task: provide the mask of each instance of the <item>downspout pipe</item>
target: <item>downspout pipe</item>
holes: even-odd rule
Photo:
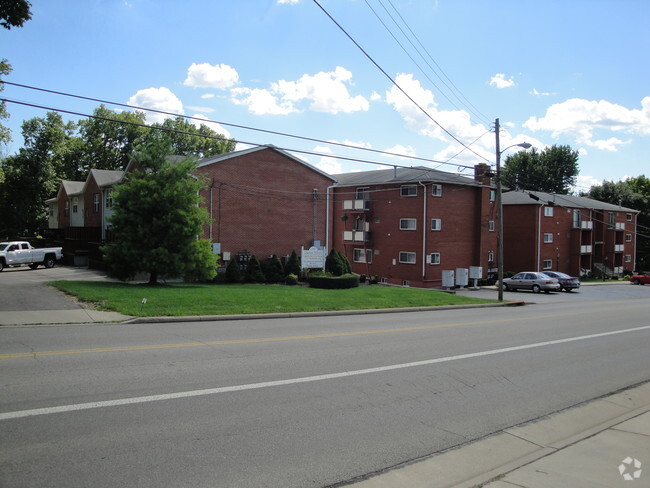
[[[330,244],[330,190],[337,186],[335,185],[331,185],[326,188],[326,234],[325,245],[327,250],[331,249]]]
[[[423,187],[423,210],[422,233],[422,280],[426,282],[426,251],[427,221],[427,185],[419,181],[418,184]]]

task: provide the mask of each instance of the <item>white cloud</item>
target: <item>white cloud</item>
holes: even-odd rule
[[[234,88],[231,92],[234,104],[249,105],[249,110],[257,115],[268,114],[286,114],[299,111],[302,103],[307,101],[309,110],[334,114],[369,110],[369,101],[362,96],[351,96],[348,90],[348,85],[351,84],[352,73],[344,68],[338,67],[332,72],[320,72],[314,75],[305,74],[296,81],[281,80],[272,84],[269,89]]]
[[[322,171],[323,171],[329,174],[339,174],[343,172],[343,167],[340,161],[333,157],[321,156],[318,162],[313,165]],[[332,154],[331,148],[326,146],[317,146],[314,148],[314,152],[328,154]]]
[[[299,0],[277,0],[277,3],[280,4],[287,4],[292,5],[297,4],[301,1]]]
[[[593,186],[598,186],[602,185],[602,180],[599,180],[592,176],[584,175],[577,175],[576,186],[579,191],[589,190]]]
[[[506,75],[502,73],[498,73],[490,79],[489,84],[491,86],[495,86],[500,89],[507,88],[515,86],[515,83],[513,77],[506,79]]]
[[[206,63],[197,64],[193,63],[188,69],[187,76],[183,85],[194,87],[206,88],[227,89],[237,84],[239,80],[238,72],[232,67],[225,64],[213,65]]]
[[[249,111],[257,115],[264,115],[268,114],[277,115],[285,115],[297,111],[291,102],[285,102],[279,101],[270,91],[263,89],[252,89],[243,87],[241,88],[235,88],[231,90],[232,100],[235,104],[248,106]]]
[[[625,141],[613,136],[608,138],[595,139],[595,133],[610,132],[644,136],[650,135],[650,97],[645,97],[641,102],[641,109],[631,109],[603,100],[597,101],[574,98],[561,103],[552,105],[548,108],[544,117],[530,117],[523,126],[533,131],[550,131],[552,136],[556,138],[562,135],[568,135],[574,138],[578,144],[594,147],[601,150],[616,151],[620,145],[631,143],[630,139]]]
[[[423,88],[419,81],[414,79],[412,74],[398,74],[396,78],[397,84],[423,109],[432,117],[430,118],[424,113],[395,86],[386,92],[386,100],[404,119],[407,128],[428,137],[452,144],[448,150],[449,158],[463,149],[443,130],[441,126],[460,140],[466,143],[479,139],[472,149],[488,158],[493,158],[493,138],[488,137],[487,128],[480,124],[473,124],[467,111],[457,110],[450,111],[438,110],[434,95],[431,91]],[[469,151],[465,151],[462,156],[477,158]]]
[[[135,106],[168,112],[174,114],[183,114],[183,105],[180,99],[166,87],[152,88],[143,89],[138,91],[128,99],[127,104]],[[147,123],[158,123],[171,116],[167,115],[150,112],[145,112]]]
[[[370,98],[371,101],[379,101],[382,99],[381,95],[377,92],[376,91],[372,91]]]
[[[209,121],[205,115],[199,113],[192,116],[196,119],[203,119],[201,120],[191,120],[193,125],[198,128],[202,125],[205,125],[214,131],[218,134],[222,134],[227,138],[231,138],[231,133],[218,123]]]
[[[384,149],[385,153],[386,152],[404,155],[405,156],[417,156],[416,150],[410,145],[406,146],[398,144],[392,147]],[[389,156],[401,159],[407,159],[405,158],[399,158],[399,156]]]
[[[211,99],[215,97],[215,94],[209,93],[201,95],[202,100],[203,99]]]
[[[540,92],[535,88],[534,87],[530,94],[539,97],[543,97],[557,95],[557,93],[547,92]]]

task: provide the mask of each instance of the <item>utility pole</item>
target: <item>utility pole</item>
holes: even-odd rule
[[[503,302],[503,276],[504,272],[503,261],[504,257],[503,242],[502,194],[501,175],[501,169],[500,158],[501,154],[500,149],[500,129],[499,118],[496,118],[495,123],[496,166],[496,192],[497,210],[496,214],[497,222],[497,255],[498,277],[497,283],[498,291],[498,300]]]

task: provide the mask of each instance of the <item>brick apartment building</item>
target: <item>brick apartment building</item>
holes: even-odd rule
[[[201,192],[212,221],[202,237],[210,239],[227,259],[238,253],[248,252],[263,260],[273,253],[281,257],[290,254],[294,249],[300,254],[301,246],[308,248],[319,240],[324,246],[326,235],[326,195],[328,186],[334,185],[334,178],[286,152],[271,146],[263,146],[211,157],[198,161],[196,175],[207,180],[206,189]]]
[[[442,283],[442,271],[481,265],[485,277],[488,270],[496,267],[496,245],[494,191],[487,174],[490,168],[484,164],[476,166],[474,179],[423,167],[401,168],[334,175],[338,182],[332,189],[332,215],[329,233],[331,246],[345,253],[350,261],[354,272],[379,277],[383,283],[421,287],[439,287]]]
[[[255,254],[261,260],[272,254],[284,256],[304,246],[308,248],[316,241],[324,242],[326,235],[326,191],[335,182],[332,177],[288,153],[271,146],[263,146],[216,156],[198,161],[195,175],[205,179],[207,188],[200,193],[213,221],[202,236],[217,244],[217,252],[228,257],[243,253]],[[57,229],[62,242],[66,264],[101,266],[102,257],[99,248],[102,242],[110,241],[110,218],[113,212],[112,193],[114,186],[120,183],[131,167],[127,167],[126,171],[91,170],[85,182],[63,181],[55,198],[47,200],[49,211],[49,229]]]
[[[637,221],[638,211],[587,198],[530,191],[514,191],[503,194],[504,236],[504,267],[506,271],[518,272],[527,270],[534,271],[555,270],[579,277],[591,275],[621,276],[625,270],[635,270]]]

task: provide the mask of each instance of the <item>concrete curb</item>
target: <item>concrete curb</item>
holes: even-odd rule
[[[335,316],[358,315],[385,314],[393,313],[416,312],[425,312],[447,310],[504,307],[524,306],[527,303],[523,301],[510,301],[512,302],[480,304],[458,305],[423,307],[395,308],[381,309],[353,310],[283,313],[255,314],[241,315],[243,314],[226,315],[196,316],[173,316],[151,317],[139,317],[121,322],[128,324],[159,323],[188,322],[242,320],[277,319],[290,319],[288,318]]]

